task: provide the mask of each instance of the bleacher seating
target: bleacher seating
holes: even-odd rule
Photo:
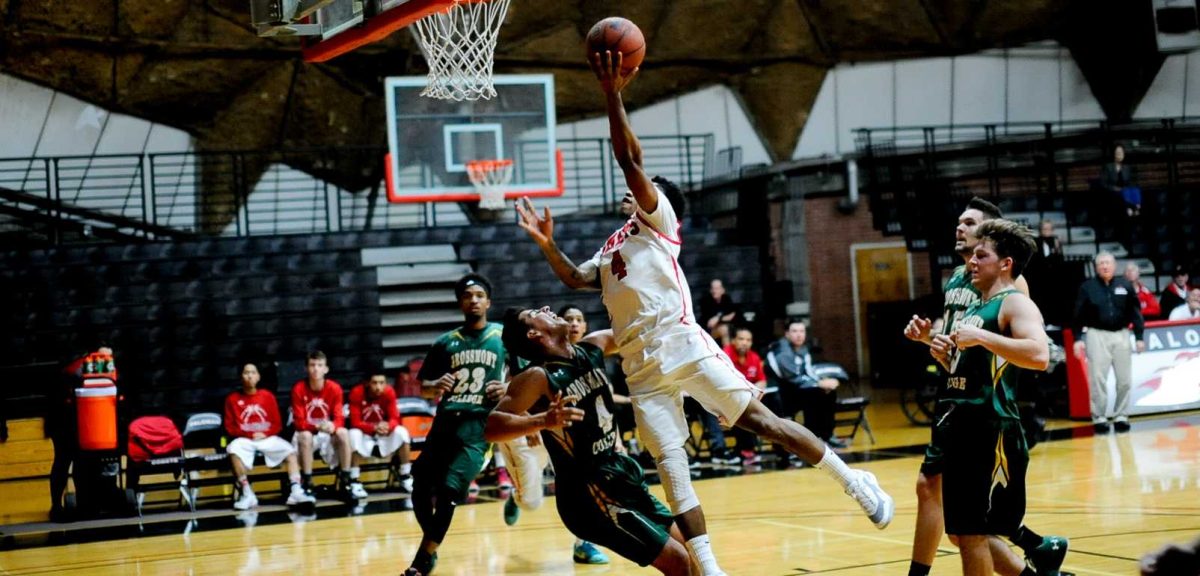
[[[1167,270],[1179,265],[1194,267],[1200,264],[1200,243],[1194,215],[1200,207],[1200,164],[1192,155],[1198,144],[1193,122],[1174,121],[1169,127],[1167,122],[1149,122],[1082,131],[1051,133],[1042,138],[1001,137],[992,142],[962,143],[898,149],[886,144],[880,150],[864,149],[866,158],[859,161],[864,187],[870,198],[874,227],[887,235],[903,235],[909,248],[934,251],[934,279],[941,278],[942,268],[958,262],[936,223],[951,223],[969,196],[979,196],[994,201],[1009,217],[1035,227],[1042,218],[1053,221],[1070,257],[1086,259],[1100,250],[1111,251],[1119,257],[1148,261],[1152,266],[1139,265],[1145,270]],[[1129,216],[1119,198],[1098,186],[1102,166],[1109,160],[1105,152],[1115,142],[1123,142],[1143,196],[1140,215]]]
[[[47,249],[0,251],[0,295],[7,304],[0,319],[13,328],[0,335],[0,367],[15,367],[38,363],[45,378],[90,338],[104,337],[116,345],[122,384],[139,414],[167,412],[175,416],[216,407],[236,380],[236,361],[246,358],[300,358],[308,349],[321,348],[331,356],[332,375],[349,386],[380,366],[391,370],[422,354],[435,337],[462,319],[452,292],[453,281],[471,269],[489,276],[495,285],[493,316],[509,305],[578,303],[583,306],[594,328],[607,327],[607,317],[596,295],[569,292],[553,275],[538,249],[514,223],[502,224],[238,238],[207,238],[122,245],[65,245]],[[685,230],[681,262],[697,299],[711,278],[721,277],[734,299],[754,310],[762,300],[758,247],[734,246],[728,234],[693,225]],[[556,233],[563,249],[578,261],[588,258],[623,221],[612,216],[559,220]]]

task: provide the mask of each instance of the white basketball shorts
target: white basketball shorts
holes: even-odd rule
[[[409,443],[410,439],[406,428],[397,425],[390,434],[383,436],[365,433],[361,430],[356,428],[349,428],[349,438],[352,449],[361,456],[368,458],[375,457],[374,449],[378,448],[378,457],[385,458],[389,457],[405,444]]]
[[[324,432],[313,433],[313,449],[329,467],[338,467],[338,461],[335,448],[332,442],[332,436]],[[298,437],[301,432],[297,432],[293,436],[292,446],[298,449]]]
[[[226,451],[232,456],[239,458],[247,470],[253,467],[256,453],[262,453],[267,467],[274,468],[284,461],[291,454],[296,450],[292,445],[278,436],[269,436],[258,440],[242,437],[237,438],[228,444]]]
[[[665,449],[682,448],[690,435],[683,409],[683,392],[687,392],[707,410],[717,416],[723,425],[730,426],[737,422],[751,401],[761,395],[761,390],[749,382],[722,353],[685,365],[667,374],[637,382],[630,380],[629,384],[636,422],[640,435],[648,450],[656,457]]]

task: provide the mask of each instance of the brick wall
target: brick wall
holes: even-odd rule
[[[822,359],[840,363],[853,373],[858,371],[855,341],[853,292],[850,246],[857,243],[900,241],[900,236],[885,237],[882,233],[873,229],[871,213],[865,200],[853,214],[845,215],[836,209],[840,197],[807,199],[804,207],[809,267],[808,271],[797,271],[809,275],[811,283],[812,334],[819,337],[824,350]],[[928,254],[914,253],[912,257],[915,295],[919,297],[930,292],[930,274]]]

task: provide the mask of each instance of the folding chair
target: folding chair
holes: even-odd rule
[[[139,462],[129,459],[125,470],[127,494],[132,494],[132,501],[139,519],[143,517],[143,509],[147,493],[169,489],[178,489],[180,496],[176,503],[186,503],[194,510],[191,506],[190,495],[185,489],[187,478],[185,467],[186,457],[182,448],[176,453]],[[174,477],[172,482],[156,482],[146,483],[142,482],[143,476],[170,474]]]
[[[818,378],[832,378],[840,381],[839,389],[852,388],[852,396],[840,397],[836,400],[835,407],[834,427],[852,426],[852,431],[846,436],[852,443],[860,427],[867,433],[871,443],[876,444],[866,413],[866,408],[871,404],[869,399],[859,393],[857,384],[851,383],[850,377],[840,365],[833,363],[813,363],[813,370]]]
[[[197,474],[202,471],[219,470],[227,467],[228,454],[222,449],[221,440],[223,431],[221,414],[213,412],[194,413],[189,417],[182,432],[185,458],[184,467],[186,473],[182,475],[179,488],[187,502],[191,511],[195,513],[195,506],[201,483],[192,481],[198,480]],[[204,450],[211,450],[211,452],[200,452]]]

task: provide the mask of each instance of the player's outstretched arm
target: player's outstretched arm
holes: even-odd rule
[[[639,208],[646,213],[655,213],[659,199],[657,190],[643,169],[643,159],[641,146],[630,125],[623,103],[621,92],[635,77],[639,69],[635,68],[627,72],[622,70],[623,55],[619,52],[614,54],[608,50],[603,53],[593,53],[590,62],[593,70],[599,80],[606,99],[606,104],[610,128],[610,134],[614,155],[623,172],[627,186],[632,192]]]
[[[527,411],[542,397],[549,397],[548,381],[543,370],[535,368],[523,372],[512,380],[505,395],[489,415],[485,430],[485,439],[490,442],[502,442],[538,433],[543,429],[569,427],[572,422],[582,420],[584,414],[582,410],[567,405],[578,399],[574,397],[556,397],[547,411],[538,414],[528,415]]]
[[[957,345],[962,348],[978,345],[1022,368],[1044,371],[1048,365],[1049,359],[1048,338],[1044,330],[1044,323],[1040,312],[1032,300],[1019,293],[1010,296],[1002,303],[999,318],[1001,330],[1007,329],[1011,337],[988,331],[972,326],[959,326],[954,335]]]
[[[581,339],[581,342],[587,342],[596,346],[602,350],[605,356],[610,356],[618,353],[618,349],[611,329],[606,329],[593,332],[588,334]]]
[[[544,207],[543,215],[539,216],[532,202],[527,196],[515,204],[519,226],[526,231],[542,251],[555,274],[568,288],[577,289],[598,288],[598,268],[587,263],[582,267],[576,265],[557,246],[553,236],[553,219],[548,207]]]

